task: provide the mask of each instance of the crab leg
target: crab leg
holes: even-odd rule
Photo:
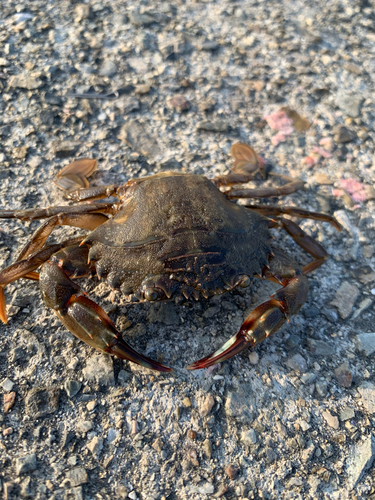
[[[1,271],[0,274],[0,319],[3,323],[7,323],[6,306],[4,287],[8,284],[22,278],[26,278],[36,280],[40,279],[38,273],[32,272],[36,269],[43,263],[47,261],[52,255],[65,246],[79,243],[82,239],[82,237],[78,237],[63,242],[59,244],[54,244],[44,248],[30,255],[25,259],[17,261]]]
[[[93,230],[108,220],[106,215],[99,213],[61,213],[51,217],[40,225],[31,237],[18,256],[17,260],[21,260],[29,255],[42,248],[55,227],[65,225],[84,229]]]
[[[73,200],[77,202],[98,200],[114,196],[117,196],[118,185],[105,185],[103,186],[91,187],[87,188],[79,189],[72,191],[68,191],[63,195],[67,198]]]
[[[341,231],[342,227],[335,218],[329,215],[322,213],[314,212],[294,207],[271,206],[267,205],[255,205],[245,204],[244,206],[260,214],[267,216],[274,215],[274,216],[283,215],[283,214],[305,219],[310,219],[330,223],[336,230]]]
[[[303,275],[305,275],[313,271],[322,265],[326,261],[329,256],[325,249],[318,242],[308,235],[295,223],[288,219],[280,218],[275,221],[271,221],[270,227],[275,227],[280,226],[291,236],[298,246],[299,246],[314,258],[314,260],[302,268]]]
[[[0,210],[0,219],[11,219],[15,218],[24,221],[31,221],[39,219],[48,218],[55,215],[67,214],[102,213],[114,214],[116,211],[114,203],[88,203],[82,205],[60,206],[50,207],[42,209],[11,210]]]
[[[296,263],[284,253],[278,250],[274,250],[274,254],[269,261],[270,269],[263,271],[263,278],[271,280],[276,279],[283,287],[273,294],[270,299],[253,310],[241,326],[239,332],[214,353],[191,364],[188,368],[192,370],[206,368],[229,358],[249,347],[254,347],[278,330],[291,316],[297,313],[306,300],[308,289],[308,281]]]
[[[118,357],[155,370],[169,372],[171,369],[147,357],[140,354],[124,341],[122,337],[111,320],[102,308],[88,298],[82,295],[80,287],[68,278],[66,273],[55,260],[51,260],[42,265],[39,281],[44,300],[48,307],[52,307],[61,321],[71,333],[94,348]]]
[[[280,187],[263,187],[252,189],[232,189],[224,193],[226,197],[230,199],[237,198],[252,198],[277,197],[287,195],[295,192],[300,189],[304,187],[304,182],[300,180],[292,181]]]

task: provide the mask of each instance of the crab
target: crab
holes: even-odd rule
[[[322,246],[285,215],[327,222],[340,231],[340,224],[331,216],[294,207],[245,204],[238,204],[232,200],[279,196],[291,193],[303,187],[303,181],[290,180],[281,187],[249,189],[235,189],[235,184],[248,182],[254,175],[232,173],[209,180],[206,176],[172,172],[165,172],[147,177],[131,180],[121,186],[113,185],[78,189],[67,194],[72,201],[87,203],[41,209],[0,211],[0,218],[27,221],[46,219],[34,233],[14,263],[0,272],[0,320],[7,322],[4,286],[20,278],[38,280],[45,305],[52,308],[61,321],[72,334],[96,349],[158,371],[172,371],[172,369],[137,352],[126,342],[104,310],[89,298],[76,282],[76,278],[96,276],[107,281],[112,288],[119,291],[130,301],[162,301],[178,296],[197,299],[223,293],[239,287],[248,287],[255,277],[275,282],[283,286],[249,314],[236,334],[219,349],[189,366],[190,370],[206,368],[227,359],[248,347],[254,347],[278,330],[289,318],[298,312],[307,299],[308,281],[306,276],[324,263],[329,256]],[[271,243],[271,228],[283,228],[298,245],[312,257],[311,262],[301,268],[292,258]],[[47,239],[55,227],[64,225],[90,230],[87,235],[48,245]],[[117,197],[117,202],[97,202],[111,197]]]

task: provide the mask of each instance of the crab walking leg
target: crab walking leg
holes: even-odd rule
[[[304,187],[304,182],[300,180],[295,180],[297,181],[292,181],[280,187],[263,187],[252,189],[232,189],[224,193],[226,197],[230,199],[239,198],[254,198],[275,197],[287,195],[295,192]]]
[[[169,372],[171,369],[149,358],[140,354],[124,341],[122,337],[111,320],[102,308],[88,298],[81,295],[81,290],[79,286],[70,280],[62,268],[55,262],[51,260],[43,264],[40,272],[39,281],[45,304],[53,309],[61,321],[70,332],[82,341],[99,350],[146,367],[159,371]]]
[[[20,260],[35,252],[43,247],[46,241],[56,226],[70,226],[83,229],[94,230],[109,219],[106,215],[98,213],[69,213],[71,214],[62,213],[51,217],[40,225],[31,237],[18,256],[16,260]]]
[[[74,190],[65,192],[64,195],[67,198],[73,200],[77,202],[88,201],[92,201],[106,198],[114,196],[117,196],[117,190],[119,186],[115,185],[107,185],[103,186],[92,187]]]
[[[30,255],[25,259],[17,261],[12,264],[0,272],[0,319],[3,323],[7,323],[6,307],[6,303],[4,291],[4,287],[8,284],[13,282],[21,278],[25,278],[35,280],[39,280],[39,274],[33,271],[45,262],[55,253],[66,246],[80,243],[83,237],[77,237],[58,244],[54,244],[44,248]]]
[[[69,214],[100,213],[104,214],[105,213],[114,214],[117,212],[116,203],[88,203],[82,205],[60,206],[50,207],[41,209],[9,210],[0,210],[0,219],[13,219],[15,218],[24,221],[31,221],[39,219],[48,218],[60,214]]]
[[[291,236],[298,246],[299,246],[315,259],[301,269],[304,275],[305,275],[313,271],[322,265],[326,261],[329,256],[325,249],[315,240],[304,232],[298,225],[289,219],[280,218],[275,221],[271,221],[270,227],[280,226]]]
[[[295,207],[271,206],[267,205],[257,205],[245,204],[244,206],[262,215],[269,216],[288,215],[304,219],[310,219],[329,223],[337,230],[341,232],[342,228],[338,221],[333,217],[323,213],[314,212],[302,209]]]
[[[229,358],[249,347],[254,347],[263,341],[269,336],[274,333],[293,315],[297,313],[306,300],[308,291],[308,281],[296,263],[284,253],[278,250],[274,250],[274,256],[270,258],[270,269],[263,272],[263,278],[271,280],[275,278],[283,287],[273,294],[270,299],[253,310],[241,326],[239,332],[228,341],[219,349],[210,355],[195,362],[187,368],[192,370],[206,368]]]

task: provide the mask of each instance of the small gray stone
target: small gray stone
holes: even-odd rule
[[[112,76],[116,74],[117,72],[117,66],[114,61],[108,60],[106,60],[100,70],[99,74],[102,76]]]
[[[87,380],[93,380],[103,385],[114,385],[114,377],[113,362],[111,357],[107,355],[98,354],[100,355],[94,355],[86,361],[86,367],[82,370],[83,374]]]
[[[10,392],[12,389],[15,383],[8,378],[6,378],[1,384],[1,385],[5,392]]]
[[[80,485],[86,483],[88,479],[88,476],[86,470],[82,467],[76,467],[66,473],[66,478],[70,483],[71,487],[75,487]]]
[[[232,417],[241,423],[250,423],[253,421],[256,408],[256,403],[251,384],[243,384],[237,392],[230,392],[228,393],[225,405],[225,412],[228,417]]]
[[[307,370],[307,365],[306,361],[301,355],[297,353],[297,354],[290,358],[286,361],[286,365],[290,368],[297,371],[301,373],[305,373]]]
[[[360,292],[357,286],[348,282],[344,281],[340,286],[336,293],[335,299],[330,303],[337,307],[340,315],[342,319],[346,319],[351,313],[355,302],[359,296]]]
[[[371,434],[366,436],[362,443],[350,447],[350,453],[347,460],[348,485],[350,490],[352,490],[360,479],[365,471],[371,467],[375,458],[375,437]]]
[[[358,392],[361,394],[362,398],[363,405],[366,409],[369,412],[374,414],[375,412],[375,386],[373,383],[369,382],[363,382],[358,388]]]
[[[324,380],[318,380],[315,384],[315,386],[317,394],[321,397],[325,397],[327,394],[328,389],[328,385],[326,381]]]
[[[79,391],[80,390],[82,385],[81,382],[73,380],[66,380],[64,384],[64,387],[67,393],[70,398],[74,397]]]
[[[365,333],[359,334],[356,336],[357,346],[359,351],[364,352],[366,356],[368,356],[372,355],[375,351],[375,332],[368,332],[370,333]]]
[[[319,341],[312,339],[307,339],[307,343],[310,349],[311,354],[315,356],[322,356],[326,357],[331,356],[336,352],[334,348],[330,346],[327,342]]]
[[[251,428],[250,430],[246,431],[242,431],[241,436],[241,440],[244,444],[249,446],[255,444],[256,444],[257,440],[256,432],[255,430]]]
[[[341,408],[339,413],[339,417],[342,422],[345,421],[349,420],[355,417],[355,412],[353,408],[347,407],[345,408]]]
[[[156,20],[154,16],[148,13],[141,13],[138,11],[131,11],[127,14],[129,15],[129,19],[131,23],[138,27],[145,26],[147,26],[155,22],[156,22]]]
[[[359,117],[360,113],[361,107],[363,100],[362,96],[359,94],[355,94],[342,91],[339,91],[336,97],[336,104],[342,111],[345,115],[350,117],[355,118]]]
[[[197,125],[197,130],[209,131],[218,132],[227,132],[229,127],[228,126],[227,122],[220,120],[213,121],[207,120],[202,120],[204,121],[200,121]]]
[[[153,137],[141,124],[134,120],[130,120],[122,127],[118,138],[123,141],[127,143],[133,150],[138,152],[144,155],[152,158],[158,156],[161,152],[159,146]]]
[[[89,420],[81,420],[77,422],[76,426],[76,430],[81,433],[86,433],[90,431],[93,427],[93,422]]]
[[[23,473],[32,471],[36,469],[37,468],[37,464],[36,455],[35,453],[16,458],[16,474],[19,475]]]
[[[26,410],[27,414],[34,418],[40,418],[57,411],[59,407],[60,391],[58,388],[34,388],[27,394],[26,401]]]
[[[301,381],[304,385],[308,385],[313,383],[314,381],[315,383],[316,377],[317,377],[315,373],[309,372],[304,374],[301,377]]]

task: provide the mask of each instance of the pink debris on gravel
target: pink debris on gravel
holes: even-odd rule
[[[310,156],[306,156],[308,157],[303,158],[302,163],[308,167],[310,167],[314,166],[317,162],[317,158]]]
[[[347,179],[340,179],[340,184],[355,202],[363,202],[367,200],[367,195],[363,184],[352,178]]]
[[[272,144],[277,145],[281,142],[284,142],[294,131],[293,122],[287,115],[285,111],[279,111],[263,117],[273,130],[278,130],[278,133],[274,136],[271,139]]]
[[[317,153],[323,157],[326,158],[328,158],[332,157],[332,154],[324,149],[320,147],[316,146],[314,146],[312,150],[312,152]]]

